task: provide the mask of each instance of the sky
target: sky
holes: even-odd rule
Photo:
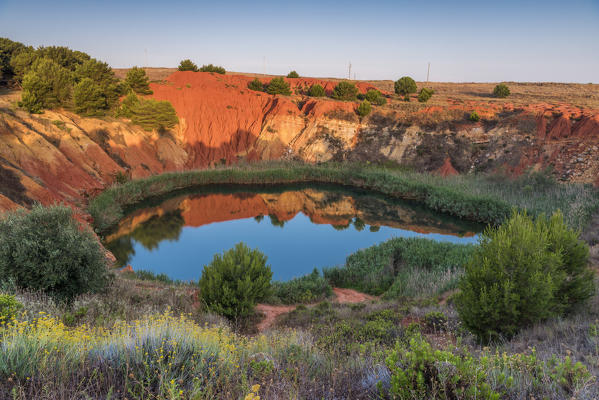
[[[396,79],[407,74],[418,80],[425,80],[430,61],[430,81],[474,82],[519,81],[599,82],[599,0],[539,1],[518,0],[388,1],[331,1],[327,0],[263,1],[233,0],[225,1],[85,0],[0,0],[0,36],[34,46],[62,45],[83,51],[118,68],[131,66],[176,67],[181,59],[189,58],[199,65],[211,63],[221,65],[230,71],[283,74],[295,69],[302,76],[331,77],[348,77],[348,63],[352,64],[352,79]]]

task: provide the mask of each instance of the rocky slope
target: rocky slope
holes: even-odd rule
[[[16,92],[0,95],[0,209],[8,209],[38,201],[46,204],[61,200],[80,207],[88,196],[110,184],[120,172],[135,178],[170,171],[207,167],[217,164],[270,159],[293,158],[313,162],[333,160],[351,160],[402,163],[424,171],[435,171],[444,175],[474,171],[504,170],[510,173],[520,173],[529,168],[551,167],[562,180],[599,183],[599,111],[562,104],[533,104],[514,106],[509,103],[447,99],[430,105],[392,100],[386,106],[376,107],[370,116],[360,119],[355,112],[358,103],[304,97],[301,91],[315,83],[320,83],[331,93],[335,82],[301,78],[288,80],[294,91],[293,96],[274,96],[246,89],[251,78],[246,76],[185,72],[176,72],[163,81],[152,84],[153,98],[172,101],[181,121],[172,132],[147,132],[124,120],[83,118],[66,111],[48,111],[40,115],[31,115],[15,107]],[[467,117],[474,110],[482,117],[481,122],[470,122]],[[364,92],[373,86],[361,81],[358,88]]]

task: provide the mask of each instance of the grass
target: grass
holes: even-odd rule
[[[254,185],[259,184],[272,185],[307,182],[337,184],[375,191],[395,198],[412,199],[435,211],[452,215],[463,219],[490,224],[498,224],[509,216],[513,207],[526,208],[531,214],[548,213],[561,208],[571,226],[580,229],[584,228],[599,205],[599,197],[596,190],[589,185],[569,184],[558,184],[545,178],[540,174],[535,174],[515,180],[487,175],[466,175],[449,178],[397,169],[344,163],[340,164],[332,163],[317,165],[298,163],[269,162],[225,168],[163,174],[112,186],[90,201],[88,209],[94,220],[94,227],[102,233],[114,225],[125,215],[127,209],[146,199],[183,189],[197,187],[201,192],[201,186],[216,184]]]
[[[326,299],[332,295],[332,289],[328,281],[320,273],[317,268],[310,274],[284,282],[276,281],[272,282],[272,294],[266,303],[275,304],[288,304],[309,303]]]

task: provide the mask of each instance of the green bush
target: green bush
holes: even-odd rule
[[[178,67],[179,72],[180,71],[189,71],[198,72],[199,70],[197,65],[190,60],[186,59],[181,61]]]
[[[480,121],[480,117],[478,113],[475,111],[474,111],[470,114],[469,119],[469,120],[473,122],[477,122]]]
[[[298,78],[300,77],[298,73],[294,70],[290,72],[289,72],[287,76],[287,78]]]
[[[405,76],[395,82],[394,86],[396,94],[401,95],[409,99],[409,95],[417,92],[417,86],[415,81],[411,77]]]
[[[89,78],[85,78],[75,85],[73,95],[75,110],[78,113],[85,116],[95,116],[104,115],[109,106],[99,85],[95,84],[93,80]]]
[[[382,105],[386,104],[387,101],[380,91],[374,89],[370,89],[363,95],[364,99],[368,101],[372,104],[378,105]]]
[[[145,95],[154,93],[149,89],[149,82],[148,78],[144,69],[135,66],[127,72],[125,81],[126,85],[137,94],[143,94]]]
[[[434,333],[446,330],[447,326],[447,317],[441,312],[437,312],[433,311],[426,314],[424,318],[424,326],[428,332]]]
[[[307,275],[284,282],[273,282],[272,287],[272,297],[269,302],[276,303],[290,304],[301,303],[308,303],[323,300],[332,295],[332,289],[327,280],[319,273],[318,269],[315,268],[312,273]]]
[[[372,109],[371,103],[367,100],[364,100],[358,107],[356,111],[357,113],[360,117],[364,117],[370,113]]]
[[[244,243],[238,243],[234,248],[224,252],[222,256],[217,253],[209,265],[204,267],[199,283],[201,299],[210,310],[231,319],[250,316],[257,302],[270,296],[272,272],[270,266],[266,266],[266,257],[258,249],[250,250]]]
[[[150,130],[155,129],[160,130],[174,127],[179,122],[174,108],[170,102],[166,101],[159,101],[151,99],[140,98],[131,92],[123,101],[120,108],[117,113],[117,116],[123,116],[131,119],[132,123],[140,126],[146,130]]]
[[[507,85],[506,85],[502,83],[497,85],[496,85],[493,91],[493,95],[496,97],[501,98],[505,98],[509,96],[510,95],[510,91]]]
[[[0,294],[0,326],[5,323],[10,322],[15,316],[16,318],[17,313],[23,306],[13,295]]]
[[[264,86],[260,80],[261,79],[256,78],[255,79],[250,82],[249,81],[248,87],[250,90],[259,91],[264,91]]]
[[[80,294],[101,291],[109,282],[109,274],[103,249],[98,240],[89,230],[82,229],[74,218],[72,210],[64,206],[43,207],[38,205],[33,207],[29,212],[21,210],[4,214],[0,221],[0,276],[14,281],[17,287],[42,291],[59,300],[69,301]]]
[[[104,108],[99,110],[99,113],[105,113],[118,105],[119,97],[124,93],[124,84],[119,83],[111,67],[106,63],[94,59],[90,59],[77,66],[73,74],[75,83],[80,83],[83,79],[87,78],[91,79],[102,96],[105,100],[105,104]]]
[[[14,70],[10,63],[12,58],[18,54],[28,49],[22,43],[13,41],[7,38],[0,38],[0,76],[4,76],[11,79],[14,75]]]
[[[326,93],[324,87],[319,84],[313,84],[308,91],[308,96],[315,97],[322,97],[326,96]]]
[[[462,356],[448,351],[434,350],[421,336],[417,335],[410,339],[408,347],[398,342],[394,349],[389,352],[385,362],[391,373],[390,387],[389,392],[392,398],[405,400],[416,399],[477,399],[500,400],[500,393],[493,391],[487,381],[486,373],[469,354]]]
[[[209,65],[204,65],[198,70],[201,72],[208,72],[221,74],[225,74],[226,72],[225,68],[221,66],[216,66],[212,64],[207,64]]]
[[[431,98],[434,93],[435,92],[431,89],[427,88],[422,88],[418,96],[418,101],[422,103],[426,103]]]
[[[348,101],[352,101],[356,99],[358,93],[358,89],[353,83],[346,81],[340,81],[336,86],[333,91],[332,97],[338,100]]]
[[[550,219],[540,215],[535,221],[525,213],[514,212],[511,218],[498,228],[488,228],[481,237],[479,246],[466,266],[465,275],[460,284],[461,292],[456,299],[459,314],[465,326],[482,340],[491,340],[502,336],[511,337],[522,328],[563,313],[581,304],[594,294],[593,275],[588,266],[588,247],[577,238],[577,234],[566,226],[560,213],[556,213]]]
[[[39,112],[43,109],[49,109],[67,105],[71,97],[72,86],[71,73],[66,69],[55,62],[48,58],[42,58],[35,61],[30,70],[24,75],[22,85],[23,89],[22,98],[19,105],[31,112]]]
[[[278,94],[285,95],[291,95],[290,85],[281,77],[273,78],[267,86],[266,91],[269,94],[274,95]]]

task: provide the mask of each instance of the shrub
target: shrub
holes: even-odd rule
[[[441,312],[430,312],[425,315],[424,320],[424,325],[428,332],[432,332],[437,333],[435,332],[445,331],[447,327],[447,317]]]
[[[273,78],[267,86],[266,91],[269,94],[274,95],[278,94],[290,96],[291,92],[290,87],[288,83],[281,77],[277,77]]]
[[[178,67],[179,72],[180,71],[189,71],[198,72],[199,70],[197,65],[190,60],[186,59],[181,61]]]
[[[14,71],[10,63],[11,59],[18,54],[27,49],[22,43],[13,41],[7,38],[0,38],[0,76],[12,77],[14,75]]]
[[[418,101],[422,103],[425,103],[431,98],[434,93],[435,92],[431,89],[426,88],[422,88],[418,96]]]
[[[378,105],[382,105],[386,104],[387,101],[380,91],[374,89],[370,89],[363,95],[364,99],[368,101],[372,104]]]
[[[298,78],[300,77],[298,73],[294,70],[290,72],[289,72],[287,76],[287,78]]]
[[[469,120],[473,122],[477,122],[480,121],[480,117],[478,113],[475,111],[474,111],[470,114],[469,119]]]
[[[358,107],[356,111],[360,117],[364,117],[370,113],[372,109],[372,107],[369,101],[368,100],[364,100]]]
[[[250,316],[257,302],[268,297],[271,290],[272,270],[266,264],[266,257],[258,249],[250,250],[244,243],[238,243],[234,248],[224,252],[222,256],[218,254],[214,256],[211,264],[204,267],[199,283],[200,291],[200,297],[209,309],[231,319]]]
[[[486,373],[470,355],[459,356],[448,351],[434,350],[419,334],[410,339],[408,347],[397,342],[395,349],[389,352],[385,362],[391,373],[389,393],[394,399],[488,399],[499,400],[500,394],[493,391],[487,382]]]
[[[505,84],[501,83],[501,84],[496,85],[493,91],[493,95],[496,97],[501,98],[505,98],[509,96],[510,92],[509,88]]]
[[[138,98],[134,93],[130,93],[123,101],[120,108],[117,113],[118,116],[123,116],[131,119],[132,123],[136,124],[147,130],[155,129],[160,130],[174,127],[179,122],[174,108],[170,102],[166,101],[159,101],[151,99]]]
[[[105,287],[110,279],[103,250],[97,238],[88,230],[80,228],[70,208],[63,206],[44,207],[37,205],[29,212],[21,210],[6,213],[0,221],[0,277],[14,280],[17,287],[42,291],[59,300],[69,301],[80,294],[99,291]]]
[[[209,72],[221,74],[225,74],[226,72],[225,68],[221,66],[216,66],[212,64],[207,64],[209,65],[204,65],[198,70],[201,72]]]
[[[153,93],[149,87],[149,82],[148,78],[144,69],[139,67],[135,66],[128,71],[125,81],[126,85],[137,94],[144,94],[144,95]]]
[[[255,79],[250,82],[249,81],[248,87],[250,90],[259,91],[264,91],[264,86],[260,80],[261,79],[256,78]]]
[[[94,59],[90,59],[77,66],[73,74],[75,83],[80,83],[83,79],[88,78],[92,80],[100,94],[105,100],[105,105],[103,109],[99,110],[100,113],[105,113],[105,111],[118,105],[119,98],[124,92],[124,85],[119,82],[110,66],[106,63]]]
[[[326,96],[326,93],[324,87],[319,84],[313,84],[308,91],[308,96],[315,97],[322,97]]]
[[[108,107],[106,99],[102,93],[102,89],[89,78],[85,78],[74,86],[74,96],[73,94],[75,110],[79,114],[87,116],[96,116],[104,114]]]
[[[32,67],[25,75],[22,82],[23,92],[21,102],[18,104],[30,112],[39,112],[43,109],[50,109],[66,105],[71,96],[72,84],[70,72],[53,61],[47,58],[42,58],[35,61]]]
[[[542,215],[535,221],[525,213],[514,212],[511,218],[498,228],[490,228],[482,235],[479,246],[466,266],[464,279],[460,282],[461,293],[456,298],[459,314],[466,327],[484,341],[502,336],[511,337],[521,329],[550,317],[558,315],[579,305],[594,293],[594,284],[588,269],[588,247],[578,240],[576,233],[566,227],[560,212],[548,219]]]
[[[347,101],[351,101],[355,100],[358,93],[357,87],[353,83],[346,81],[340,81],[336,86],[333,91],[332,97],[339,100]]]
[[[5,323],[9,322],[15,317],[17,313],[23,306],[13,295],[0,294],[0,326]]]
[[[332,289],[327,280],[321,275],[319,271],[315,268],[312,273],[307,275],[284,282],[273,282],[272,289],[273,296],[270,302],[287,304],[302,303],[307,303],[322,300],[332,295]]]
[[[411,77],[405,76],[395,82],[394,86],[396,94],[401,95],[407,98],[412,93],[416,93],[417,89],[416,83]]]

